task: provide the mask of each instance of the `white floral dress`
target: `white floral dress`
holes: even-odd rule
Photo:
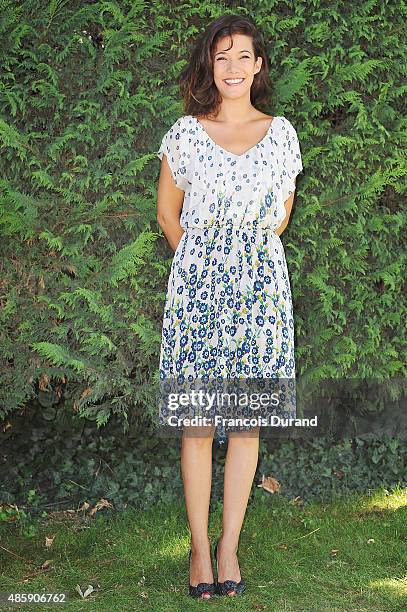
[[[179,118],[165,134],[157,154],[161,160],[165,153],[177,186],[186,192],[179,223],[185,231],[176,249],[169,276],[163,322],[159,372],[160,380],[171,378],[181,381],[216,377],[239,378],[295,377],[294,344],[294,325],[289,277],[282,243],[275,231],[287,216],[284,203],[295,190],[295,177],[303,169],[299,141],[293,125],[283,116],[274,117],[264,138],[240,156],[229,152],[211,139],[201,123],[192,114]],[[214,436],[221,442],[225,440],[225,430],[220,426]]]

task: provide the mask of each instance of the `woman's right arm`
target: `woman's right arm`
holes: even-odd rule
[[[165,153],[162,158],[157,194],[157,221],[170,245],[173,250],[175,251],[184,233],[184,231],[180,224],[180,218],[185,192],[176,185]]]

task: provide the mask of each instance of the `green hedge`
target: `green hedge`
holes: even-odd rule
[[[179,462],[179,441],[156,439],[151,430],[139,427],[136,422],[130,425],[129,433],[122,437],[119,423],[110,422],[98,432],[95,424],[71,415],[64,410],[57,411],[53,418],[45,417],[34,406],[27,413],[10,417],[12,426],[0,434],[0,441],[3,451],[0,490],[0,524],[2,504],[16,505],[18,518],[41,516],[43,512],[80,508],[85,501],[93,507],[100,499],[106,499],[112,506],[113,511],[121,510],[129,505],[139,510],[182,498],[183,490]],[[263,475],[277,478],[281,486],[280,492],[283,497],[292,499],[298,496],[306,503],[313,500],[327,500],[354,492],[407,486],[407,445],[400,440],[386,436],[376,436],[369,439],[335,440],[327,436],[303,441],[299,444],[292,440],[268,441],[261,439],[259,460],[251,494],[251,500],[256,494],[271,495],[257,487]],[[215,506],[223,495],[225,448],[214,445],[211,505]],[[4,505],[4,519],[13,508]]]
[[[126,424],[129,411],[148,420],[155,412],[154,382],[157,376],[162,317],[171,253],[156,223],[156,188],[159,165],[155,152],[164,132],[183,112],[175,80],[188,58],[189,44],[211,19],[231,9],[199,2],[168,3],[27,1],[18,3],[4,0],[0,25],[0,144],[1,311],[0,316],[0,419],[36,397],[47,411],[63,400],[65,409],[105,424],[113,414]],[[406,122],[404,115],[406,90],[405,6],[400,2],[248,2],[236,11],[252,15],[264,34],[270,59],[272,90],[269,114],[286,116],[294,123],[300,140],[304,165],[289,226],[283,235],[294,300],[297,373],[311,381],[352,376],[390,382],[383,386],[384,399],[395,393],[391,380],[406,376],[405,343],[401,329],[406,318],[405,262]]]

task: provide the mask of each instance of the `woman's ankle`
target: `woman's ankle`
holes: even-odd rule
[[[191,539],[190,547],[193,553],[200,551],[205,551],[209,549],[210,549],[210,542],[208,537],[204,538],[206,537],[200,538],[202,537],[198,538]]]
[[[228,552],[237,553],[238,548],[239,544],[239,539],[236,539],[235,535],[233,537],[225,535],[222,534],[219,539],[219,547],[220,549],[221,547],[224,552]]]

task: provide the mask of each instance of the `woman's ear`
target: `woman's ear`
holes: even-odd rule
[[[262,57],[260,56],[256,59],[255,65],[255,69],[254,71],[256,75],[261,69],[262,63]]]

